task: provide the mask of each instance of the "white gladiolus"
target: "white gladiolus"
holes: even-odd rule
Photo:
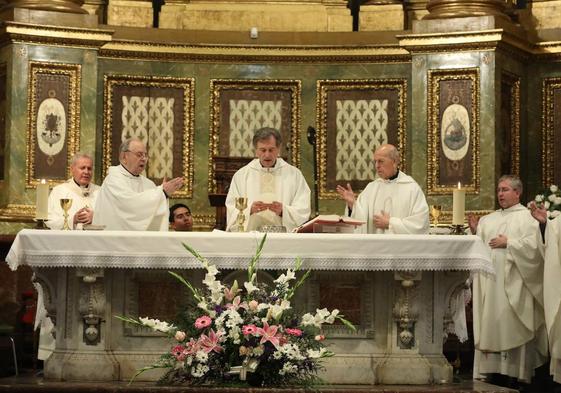
[[[551,202],[554,202],[556,198],[556,195],[554,194],[552,194],[548,196],[548,200]]]
[[[281,274],[274,282],[278,284],[286,284],[291,280],[295,279],[295,273],[293,270],[289,269],[288,269],[286,273],[287,274]]]
[[[544,200],[544,195],[540,194],[538,194],[537,196],[536,194],[535,201],[538,202],[543,202]]]
[[[245,282],[244,285],[248,294],[249,294],[257,290],[258,290],[258,286],[257,288],[252,282]]]
[[[556,185],[552,185],[550,186],[550,190],[552,193],[556,193],[558,190],[558,186]]]

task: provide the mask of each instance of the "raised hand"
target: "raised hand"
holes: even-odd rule
[[[342,185],[337,185],[336,190],[337,192],[340,196],[346,203],[349,209],[352,209],[356,200],[355,195],[349,183],[347,183],[346,187],[340,186]]]
[[[543,205],[544,204],[537,205],[535,201],[531,201],[529,206],[531,215],[539,222],[543,224],[546,223],[547,219],[547,211]]]
[[[176,191],[183,187],[184,182],[182,177],[177,177],[168,181],[165,177],[162,183],[162,187],[164,191],[168,197],[170,196]]]

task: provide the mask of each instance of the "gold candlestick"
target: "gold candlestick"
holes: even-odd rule
[[[441,214],[441,205],[430,205],[430,214],[433,224],[435,227],[438,226],[439,222],[439,217]]]
[[[245,222],[245,216],[244,211],[247,207],[248,199],[245,197],[236,197],[235,200],[236,208],[239,212],[236,221],[236,225],[234,231],[239,232],[244,232],[245,230],[244,226]]]
[[[64,223],[62,229],[63,230],[69,230],[71,229],[69,225],[68,219],[69,215],[68,212],[72,205],[72,199],[68,198],[61,198],[60,201],[60,205],[61,207],[64,211]]]

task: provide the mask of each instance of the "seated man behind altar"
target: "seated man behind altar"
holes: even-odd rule
[[[226,200],[227,216],[227,230],[236,230],[236,221],[239,211],[236,207],[236,197],[247,197],[247,207],[243,210],[247,230],[254,230],[264,225],[284,226],[290,232],[309,218],[311,210],[310,196],[311,192],[300,170],[284,161],[279,155],[280,147],[282,142],[280,132],[272,128],[261,128],[255,132],[253,139],[256,158],[236,172],[232,179]]]
[[[145,144],[139,138],[128,138],[121,144],[119,158],[120,164],[109,168],[108,173],[103,182],[95,207],[94,225],[104,225],[106,230],[144,230],[167,231],[169,214],[168,197],[183,186],[183,179],[178,177],[168,181],[165,178],[160,186],[156,186],[153,181],[142,174],[148,162],[148,156]]]
[[[64,212],[61,206],[60,199],[72,199],[72,204],[68,211],[68,223],[71,229],[75,229],[79,225],[91,224],[93,219],[94,213],[93,209],[100,187],[92,183],[93,160],[89,155],[82,153],[76,153],[72,158],[70,167],[72,178],[61,184],[54,187],[49,195],[48,206],[48,220],[45,224],[52,229],[62,229],[64,224]]]
[[[170,211],[169,218],[170,228],[175,231],[193,231],[193,219],[190,208],[186,205],[181,203],[177,203],[170,207]]]
[[[384,234],[421,234],[428,233],[429,227],[429,210],[424,193],[414,179],[399,170],[400,154],[396,147],[390,144],[385,144],[377,148],[373,158],[376,171],[378,177],[367,185],[357,199],[349,183],[346,187],[338,185],[336,189],[340,196],[346,203],[346,215],[361,221],[365,221],[368,225],[359,227],[357,231],[365,233]]]

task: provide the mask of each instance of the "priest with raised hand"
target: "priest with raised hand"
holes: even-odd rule
[[[549,221],[547,211],[543,205],[539,206],[533,201],[530,205],[530,210],[533,217],[539,222],[543,233],[545,231],[544,237],[545,247],[544,276],[544,305],[546,325],[549,339],[550,363],[550,372],[555,382],[561,383],[561,214]]]
[[[546,362],[548,350],[547,337],[545,326],[543,302],[543,260],[541,252],[541,237],[538,224],[532,217],[529,210],[519,202],[522,191],[522,183],[518,177],[513,175],[505,175],[498,180],[497,195],[500,209],[479,219],[469,216],[470,227],[490,248],[496,275],[493,277],[482,274],[475,275],[473,282],[473,322],[475,353],[473,373],[475,378],[485,378],[489,382],[515,388],[519,382],[530,383],[535,369]]]
[[[161,185],[157,186],[149,179],[142,175],[148,160],[146,145],[139,138],[128,138],[121,144],[119,158],[120,164],[109,168],[108,173],[103,182],[95,207],[95,214],[93,223],[97,225],[104,225],[107,230],[167,231],[169,211],[167,198],[183,186],[183,179],[178,177],[168,181],[165,178]]]
[[[94,210],[93,210],[100,187],[92,183],[93,163],[93,159],[89,155],[82,153],[76,153],[72,158],[70,167],[72,178],[61,184],[55,186],[49,195],[48,204],[48,217],[47,226],[52,229],[62,229],[64,224],[64,212],[60,203],[60,199],[72,199],[72,204],[68,212],[70,228],[75,229],[80,224],[84,225],[91,224],[94,216]]]
[[[346,203],[346,214],[355,219],[367,222],[367,226],[357,228],[358,232],[377,234],[424,234],[429,232],[429,210],[424,193],[414,179],[399,170],[400,154],[396,147],[390,144],[384,144],[377,148],[374,154],[374,164],[378,177],[367,185],[357,199],[349,183],[344,187],[338,184],[336,191]]]
[[[309,219],[311,208],[310,200],[311,192],[300,170],[284,161],[279,155],[282,140],[280,132],[272,128],[262,128],[255,131],[252,142],[255,149],[256,158],[236,172],[232,179],[226,200],[227,216],[227,230],[235,229],[237,216],[239,212],[236,208],[236,197],[248,197],[247,207],[244,212],[248,230],[255,230],[264,225],[284,226],[289,232]]]

